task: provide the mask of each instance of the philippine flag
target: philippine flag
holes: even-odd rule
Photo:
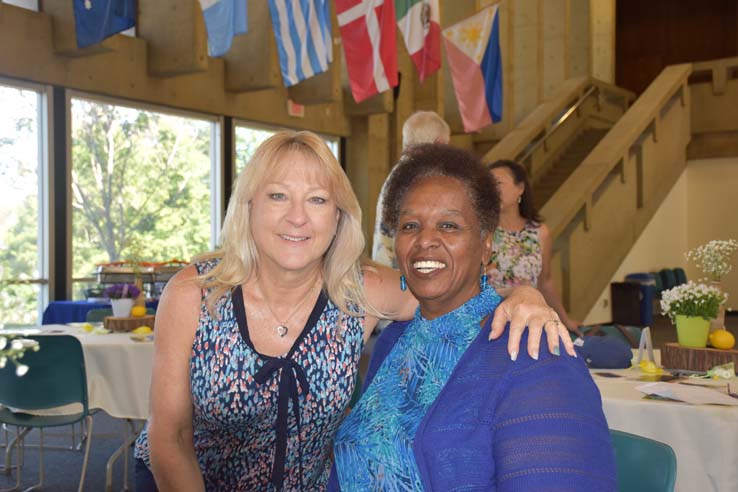
[[[492,123],[500,121],[502,117],[502,64],[499,40],[499,13],[498,6],[494,5],[479,12],[473,16],[447,28],[443,32],[444,42],[455,91],[465,132],[473,132],[485,127]]]

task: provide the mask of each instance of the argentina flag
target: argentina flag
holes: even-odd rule
[[[212,57],[222,57],[231,48],[233,36],[247,32],[247,11],[246,0],[199,0],[202,9],[208,37],[208,54]]]
[[[332,41],[330,11],[328,0],[269,0],[270,11],[279,55],[281,71],[285,87],[290,87],[304,80],[327,70],[332,60]]]

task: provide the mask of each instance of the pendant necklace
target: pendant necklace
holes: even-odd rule
[[[266,305],[272,316],[278,323],[278,325],[274,327],[275,332],[280,338],[284,338],[289,333],[289,326],[287,324],[303,305],[307,299],[311,298],[314,291],[315,286],[310,289],[287,318],[283,321],[278,318],[275,313],[266,297],[263,293],[263,289],[259,286]],[[320,284],[317,281],[316,286]]]

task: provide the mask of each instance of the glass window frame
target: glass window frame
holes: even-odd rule
[[[52,296],[51,287],[54,281],[54,259],[52,255],[54,238],[51,223],[54,212],[50,185],[53,174],[52,145],[52,137],[53,133],[51,112],[53,93],[52,86],[4,77],[0,77],[0,85],[20,90],[32,91],[36,93],[37,107],[37,148],[38,162],[37,205],[38,211],[37,234],[37,266],[39,274],[38,278],[24,279],[3,279],[7,281],[39,285],[39,291],[37,311],[37,318],[40,323],[44,310]]]
[[[67,194],[66,212],[67,216],[67,255],[65,259],[67,268],[66,290],[72,295],[75,283],[86,281],[89,277],[74,278],[72,258],[73,251],[72,240],[72,192],[71,188],[72,152],[72,99],[81,99],[98,103],[114,105],[136,110],[147,111],[174,116],[204,120],[210,122],[211,182],[210,209],[211,222],[210,249],[216,249],[224,213],[222,208],[224,184],[223,165],[224,146],[223,135],[223,116],[210,113],[192,111],[130,99],[101,95],[73,89],[66,89],[66,152],[67,164],[65,169],[67,176],[66,182]]]

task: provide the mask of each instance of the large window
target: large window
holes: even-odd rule
[[[40,88],[4,85],[0,81],[0,107],[4,108],[0,113],[0,324],[10,325],[21,324],[36,324],[40,318],[40,313],[48,298],[48,282],[47,241],[44,224],[46,168],[45,125],[45,96]]]
[[[216,183],[219,178],[219,126],[216,120],[189,114],[171,114],[78,97],[71,97],[71,138],[72,274],[75,282],[74,297],[81,297],[83,288],[94,282],[93,275],[97,264],[128,260],[147,261],[190,260],[194,255],[211,249],[214,245],[219,215]]]
[[[242,171],[253,155],[258,146],[265,140],[277,132],[280,128],[257,125],[245,122],[237,122],[235,126],[235,172],[236,176]],[[321,136],[336,157],[340,160],[339,151],[339,144],[340,138],[322,135]]]

